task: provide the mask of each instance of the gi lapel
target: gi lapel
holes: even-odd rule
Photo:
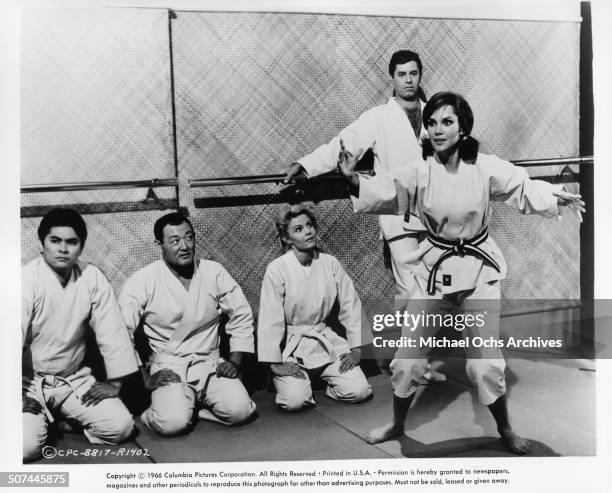
[[[197,319],[197,312],[198,300],[201,294],[201,287],[203,283],[200,282],[195,278],[203,273],[200,272],[200,262],[198,261],[196,269],[193,274],[189,289],[186,294],[186,300],[183,315],[179,324],[169,340],[166,348],[165,353],[173,355],[179,346],[186,338],[192,330],[193,326]]]
[[[75,345],[83,344],[82,334],[68,333],[68,331],[75,329],[74,317],[79,315],[81,308],[78,304],[78,292],[77,281],[81,275],[81,268],[79,264],[75,265],[72,271],[70,279],[65,287],[62,286],[52,270],[43,260],[41,274],[44,292],[42,301],[49,306],[41,306],[40,309],[49,314],[39,329],[38,333],[33,333],[32,337],[38,348],[36,353],[50,355],[65,352],[66,345],[72,342]],[[64,370],[69,370],[74,366],[79,366],[80,362],[69,361],[69,367]],[[82,332],[82,324],[83,320],[79,320],[77,331]],[[46,372],[49,368],[40,368],[36,371]]]

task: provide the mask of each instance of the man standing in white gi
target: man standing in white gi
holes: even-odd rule
[[[389,65],[389,73],[394,93],[386,104],[372,108],[361,115],[328,143],[323,145],[291,165],[287,171],[285,182],[289,182],[299,173],[305,171],[309,178],[335,170],[341,149],[340,140],[344,142],[344,149],[359,160],[368,149],[372,149],[374,156],[374,172],[379,173],[406,166],[413,161],[422,161],[422,151],[420,145],[421,135],[424,131],[422,124],[422,108],[425,103],[425,96],[420,86],[422,75],[422,64],[418,54],[408,50],[401,50],[392,55]],[[418,248],[418,233],[425,231],[418,217],[407,215],[380,215],[379,220],[383,238],[389,245],[392,269],[396,284],[396,297],[405,299],[410,297],[414,287],[413,265],[416,259],[412,260],[409,254]]]
[[[143,424],[160,435],[171,436],[182,433],[190,427],[195,411],[199,409],[199,417],[230,425],[246,422],[255,411],[255,406],[238,377],[243,353],[254,353],[254,333],[252,312],[241,289],[223,266],[216,262],[207,260],[195,261],[195,233],[189,220],[181,213],[169,213],[157,220],[154,227],[155,242],[161,247],[162,259],[148,265],[134,274],[125,284],[119,298],[120,307],[128,328],[133,333],[141,324],[152,351],[148,365],[141,367],[145,386],[152,391],[150,407],[140,416]],[[229,317],[225,329],[230,338],[230,352],[229,361],[222,360],[219,350],[220,339],[219,328],[222,313]]]
[[[133,417],[118,397],[121,386],[121,378],[138,370],[137,358],[109,282],[97,267],[78,261],[87,237],[86,225],[77,211],[70,209],[53,209],[43,217],[38,229],[42,255],[22,268],[22,325],[23,347],[22,359],[23,435],[23,461],[31,461],[39,457],[47,436],[47,425],[59,416],[82,427],[86,437],[92,444],[116,444],[130,437],[134,427]],[[89,325],[93,330],[103,359],[108,381],[99,383],[84,364],[85,350],[85,335]]]

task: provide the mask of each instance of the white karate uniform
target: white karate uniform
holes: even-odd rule
[[[362,114],[359,118],[344,129],[328,143],[321,146],[298,161],[310,178],[335,170],[340,152],[340,139],[342,139],[346,150],[350,152],[359,159],[370,148],[374,154],[374,170],[377,174],[408,166],[422,159],[422,149],[407,115],[392,96],[386,104],[374,107]],[[412,271],[413,263],[400,262],[397,258],[400,253],[405,256],[407,251],[415,251],[418,245],[417,233],[424,230],[418,216],[411,214],[408,222],[405,221],[405,213],[416,211],[408,209],[401,215],[380,215],[379,220],[382,236],[388,241],[392,259],[392,268],[396,284],[396,295],[405,297],[405,293],[412,291],[413,278]],[[427,135],[426,130],[421,127],[421,138]],[[426,104],[421,101],[421,109]]]
[[[273,363],[295,362],[306,370],[317,370],[328,384],[326,395],[334,399],[349,402],[360,402],[371,394],[371,389],[362,371],[358,366],[345,373],[339,373],[339,356],[371,341],[370,328],[362,324],[361,303],[352,282],[336,258],[324,253],[318,253],[308,267],[301,265],[294,252],[290,250],[269,264],[263,279],[257,333],[259,361]],[[274,376],[274,383],[277,391],[276,402],[282,409],[294,411],[314,403],[309,379],[299,379],[292,376]],[[346,340],[334,332],[326,322],[337,300],[339,307],[338,320],[346,329]],[[285,343],[282,350],[281,345],[284,339]]]
[[[530,180],[525,170],[491,155],[479,154],[474,165],[461,161],[456,174],[448,173],[444,165],[437,163],[433,157],[424,162],[373,177],[361,176],[359,182],[359,197],[352,197],[355,212],[390,213],[402,212],[410,207],[412,198],[416,197],[416,206],[425,227],[430,234],[448,241],[469,240],[486,231],[491,215],[490,200],[502,201],[524,214],[532,213],[547,217],[558,217],[557,199],[552,195],[563,187],[538,180]],[[444,312],[474,304],[476,300],[496,300],[500,298],[499,281],[506,277],[507,267],[502,254],[491,236],[477,246],[498,264],[499,271],[479,256],[465,255],[452,255],[441,263],[435,277],[435,294],[427,295],[427,281],[434,265],[446,250],[434,246],[429,239],[422,240],[417,251],[419,263],[414,268],[415,277],[414,290],[409,295],[410,300],[431,300],[432,310]],[[478,390],[480,401],[489,405],[506,392],[503,374],[505,364],[498,349],[490,358],[482,355],[477,359],[467,352],[468,375]],[[392,364],[394,393],[399,397],[406,397],[415,391],[426,368],[427,358],[409,358],[415,353],[404,349],[397,352]],[[499,307],[489,314],[484,336],[499,334]],[[420,309],[422,302],[414,301]]]
[[[246,421],[256,409],[240,379],[220,378],[215,375],[218,364],[224,361],[219,354],[219,326],[223,313],[228,317],[225,329],[230,338],[230,352],[254,353],[253,317],[250,307],[240,287],[220,263],[201,259],[194,273],[188,291],[161,259],[148,265],[131,276],[123,287],[119,299],[119,304],[128,328],[133,334],[141,323],[152,350],[149,373],[153,374],[163,369],[171,369],[181,377],[182,383],[171,383],[153,390],[151,406],[142,414],[141,419],[146,426],[159,434],[169,436],[183,432],[190,426],[196,404],[204,407],[199,416],[229,425]]]
[[[22,395],[38,400],[44,410],[43,414],[23,413],[24,433],[24,460],[32,460],[39,456],[46,439],[48,422],[58,415],[78,421],[84,428],[84,433],[92,444],[115,444],[124,440],[131,434],[134,425],[132,416],[119,398],[105,399],[93,406],[85,407],[79,400],[96,381],[89,368],[83,365],[85,353],[85,336],[88,325],[93,329],[104,363],[108,379],[117,379],[138,370],[136,355],[109,282],[97,267],[79,261],[74,267],[67,285],[63,288],[55,274],[43,258],[37,258],[22,268],[22,329],[23,343],[22,366]]]

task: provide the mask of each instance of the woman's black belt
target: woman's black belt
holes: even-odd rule
[[[463,256],[470,255],[479,258],[488,263],[499,272],[501,271],[499,264],[487,253],[477,246],[484,242],[488,237],[488,230],[485,228],[481,233],[469,239],[461,239],[452,241],[441,238],[428,233],[427,237],[431,244],[436,247],[445,250],[440,256],[431,269],[428,280],[427,293],[432,296],[435,292],[435,287],[436,275],[439,268],[443,261],[452,256],[457,255]]]

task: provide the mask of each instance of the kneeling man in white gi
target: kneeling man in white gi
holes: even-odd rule
[[[79,213],[71,209],[53,209],[43,217],[38,229],[42,256],[24,266],[22,272],[22,336],[23,457],[25,462],[37,459],[46,441],[48,424],[58,418],[63,418],[83,427],[84,434],[92,444],[118,444],[130,436],[134,428],[133,418],[118,396],[121,386],[121,378],[138,370],[137,358],[109,282],[98,268],[78,260],[87,236],[86,225]],[[86,349],[85,336],[89,326],[93,329],[104,364],[108,381],[98,383],[84,362]]]
[[[252,311],[240,287],[221,264],[208,260],[195,261],[195,233],[189,220],[182,213],[171,213],[159,218],[154,227],[155,242],[161,247],[162,259],[148,265],[135,273],[125,284],[119,298],[120,307],[129,330],[133,333],[141,325],[152,351],[148,364],[141,367],[145,386],[152,391],[150,407],[141,415],[142,424],[162,436],[173,436],[186,431],[191,425],[195,412],[199,410],[199,417],[230,425],[243,423],[251,417],[256,408],[238,376],[243,353],[254,353],[254,332]],[[230,351],[229,362],[221,358],[219,350],[220,339],[219,330],[222,313],[228,317],[225,329],[230,338]]]

